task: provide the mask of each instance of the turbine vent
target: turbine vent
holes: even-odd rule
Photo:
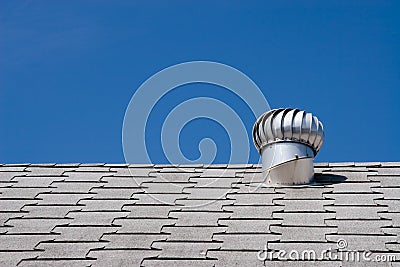
[[[262,156],[263,172],[265,183],[270,185],[279,184],[306,184],[311,182],[314,175],[313,164],[313,160],[321,148],[324,138],[323,126],[319,119],[311,114],[297,109],[287,108],[285,109],[274,109],[266,112],[258,118],[253,128],[253,140],[256,148]]]

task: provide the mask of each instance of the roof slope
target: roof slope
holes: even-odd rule
[[[301,263],[308,266],[310,262],[279,261],[277,251],[300,251],[312,249],[319,253],[323,250],[336,247],[336,242],[341,239],[347,242],[346,250],[371,251],[373,257],[390,254],[400,258],[400,163],[325,163],[315,165],[317,183],[313,185],[261,188],[252,186],[261,176],[259,165],[213,165],[206,168],[200,165],[187,166],[153,165],[130,165],[129,171],[126,165],[96,164],[0,165],[0,266],[223,266],[297,266]],[[352,263],[319,259],[329,266],[346,266]],[[266,249],[271,256],[264,261],[258,259],[258,252]]]

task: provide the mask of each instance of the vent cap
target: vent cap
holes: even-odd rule
[[[297,109],[289,108],[273,109],[266,112],[258,118],[253,128],[253,140],[256,147],[260,154],[264,147],[269,144],[279,142],[295,142],[302,143],[312,148],[315,157],[317,155],[324,141],[324,135],[323,124],[319,121],[317,117],[308,112]]]

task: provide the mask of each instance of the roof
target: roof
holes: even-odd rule
[[[339,239],[348,243],[344,250],[370,251],[372,256],[395,255],[396,259],[400,259],[400,163],[321,163],[315,165],[316,183],[312,185],[259,188],[251,186],[261,175],[260,165],[212,165],[205,168],[201,165],[172,166],[168,165],[129,165],[130,173],[127,165],[109,164],[44,164],[0,165],[0,266],[223,266],[288,266],[311,265],[306,261],[280,261],[276,252],[296,250],[301,251],[314,249],[317,253],[330,248],[335,248]],[[319,259],[329,266],[345,266],[350,263],[324,259]],[[266,249],[272,256],[264,261],[259,259],[258,253]]]

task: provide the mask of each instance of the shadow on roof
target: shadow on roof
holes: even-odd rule
[[[321,184],[325,185],[336,184],[341,183],[347,180],[347,177],[343,176],[344,175],[326,174],[317,174],[317,172],[314,176],[314,184],[316,185]]]

